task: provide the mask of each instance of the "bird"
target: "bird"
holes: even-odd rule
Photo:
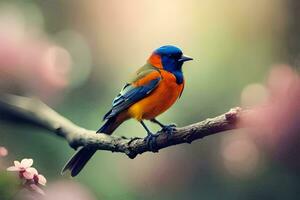
[[[184,55],[181,49],[173,45],[164,45],[154,50],[143,66],[137,70],[133,77],[128,81],[126,83],[117,96],[113,100],[111,109],[104,115],[103,119],[105,122],[97,132],[110,135],[124,122],[129,119],[135,119],[143,126],[147,133],[147,137],[145,139],[149,147],[153,148],[153,139],[156,135],[150,131],[144,122],[144,120],[148,120],[159,125],[163,130],[171,134],[176,125],[172,124],[166,126],[155,118],[170,108],[181,96],[184,89],[184,78],[182,68],[183,64],[187,61],[194,60],[191,57]],[[72,156],[64,167],[62,173],[70,170],[72,178],[78,174],[97,150],[93,147],[86,146],[81,148]]]

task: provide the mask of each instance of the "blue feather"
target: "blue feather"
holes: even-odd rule
[[[163,67],[165,70],[170,72],[173,73],[176,78],[177,85],[178,84],[182,84],[184,80],[182,69],[183,62],[180,62],[179,60],[182,56],[183,54],[181,50],[177,47],[170,45],[165,45],[167,46],[163,46],[155,50],[154,53],[160,56],[161,58],[162,63]]]

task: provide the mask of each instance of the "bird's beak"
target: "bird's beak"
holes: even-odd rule
[[[184,62],[189,61],[194,59],[190,57],[185,55],[181,55],[183,56],[177,61],[182,62]]]

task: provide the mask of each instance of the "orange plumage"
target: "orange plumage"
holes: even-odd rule
[[[113,101],[112,109],[104,116],[105,124],[96,132],[99,133],[112,134],[117,127],[125,121],[131,118],[135,119],[141,123],[147,132],[148,135],[146,139],[151,149],[152,147],[151,140],[154,134],[150,131],[144,123],[143,120],[150,120],[154,123],[156,123],[164,129],[170,131],[173,126],[169,125],[164,125],[155,119],[155,118],[172,106],[182,93],[184,86],[184,82],[182,70],[182,66],[184,62],[192,59],[183,55],[181,50],[175,46],[167,45],[156,49],[151,55],[144,66],[138,70],[135,76],[132,80],[127,83]],[[88,147],[84,147],[77,152],[68,162],[62,171],[70,170],[72,176],[76,176],[96,151],[96,149]]]
[[[154,118],[164,112],[173,105],[180,95],[184,87],[184,83],[180,84],[176,84],[176,77],[171,73],[167,71],[163,70],[159,70],[159,72],[155,72],[136,82],[135,85],[144,84],[148,83],[146,82],[152,79],[156,76],[161,75],[162,79],[156,89],[148,96],[134,104],[126,111],[131,118],[134,118],[139,121],[143,119],[149,120]]]

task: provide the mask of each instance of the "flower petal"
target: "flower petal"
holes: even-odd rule
[[[31,167],[33,163],[33,159],[26,159],[26,158],[21,161],[21,166],[25,168]]]
[[[26,170],[23,174],[23,177],[28,180],[34,179],[33,178],[34,176],[35,175],[27,171]]]
[[[47,181],[45,177],[43,175],[39,174],[38,177],[38,183],[44,186],[46,185]]]
[[[14,161],[14,165],[17,167],[20,167],[21,165],[22,164],[18,161]]]
[[[35,184],[31,184],[30,186],[32,190],[33,190],[38,193],[42,195],[45,195],[45,192],[40,188],[36,185]]]
[[[27,168],[23,174],[23,175],[25,179],[33,179],[35,175],[38,175],[38,172],[35,168],[31,167],[29,168]]]
[[[27,168],[26,171],[31,173],[35,175],[38,175],[38,172],[35,168],[31,167],[29,168]]]
[[[8,167],[7,170],[8,171],[20,171],[20,168],[19,168],[15,166],[10,166],[12,167]]]

